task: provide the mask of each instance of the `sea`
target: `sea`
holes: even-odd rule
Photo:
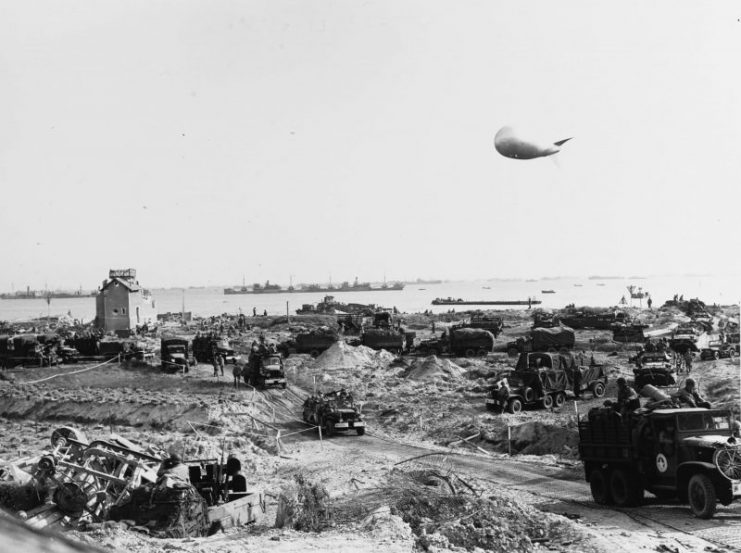
[[[698,276],[665,276],[661,277],[606,278],[602,279],[567,277],[532,280],[501,280],[449,281],[433,284],[409,283],[400,291],[334,292],[334,298],[341,302],[371,304],[408,313],[430,310],[434,313],[443,313],[452,310],[475,310],[477,306],[434,306],[430,303],[437,298],[451,298],[469,301],[526,301],[530,298],[543,302],[537,308],[558,309],[568,305],[602,307],[619,306],[623,297],[629,306],[646,307],[646,300],[631,299],[627,287],[631,286],[649,293],[656,308],[676,294],[689,298],[698,298],[708,304],[738,304],[741,297],[741,279],[736,277]],[[187,311],[196,316],[210,316],[224,314],[252,314],[253,309],[259,314],[279,315],[288,313],[292,314],[304,304],[317,304],[328,294],[320,292],[305,293],[301,292],[269,294],[224,295],[222,287],[151,289],[158,313]],[[45,299],[0,299],[0,320],[17,321],[64,315],[87,322],[95,318],[95,297],[82,298],[52,299],[48,306]],[[527,306],[515,307],[481,306],[480,309],[527,309]],[[553,294],[544,294],[543,290],[553,290]]]

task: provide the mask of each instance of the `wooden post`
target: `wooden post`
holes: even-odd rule
[[[290,320],[289,305],[289,301],[286,301],[286,308],[287,324],[290,324]]]
[[[511,427],[509,424],[507,428],[508,442],[508,455],[511,456],[512,456],[511,440]]]
[[[577,422],[578,424],[579,418],[578,402],[575,400],[574,400],[574,408],[576,416]]]

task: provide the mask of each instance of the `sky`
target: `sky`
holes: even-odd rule
[[[738,2],[654,1],[481,1],[221,0],[19,1],[0,2],[0,228],[5,256],[0,273],[0,288],[96,288],[112,268],[136,267],[140,282],[148,287],[229,284],[270,280],[277,283],[429,278],[461,279],[582,275],[741,274],[738,214],[741,163],[741,83],[737,57],[741,49],[741,7]],[[495,133],[505,124],[544,144],[574,136],[556,156],[526,161],[501,157],[492,146]]]

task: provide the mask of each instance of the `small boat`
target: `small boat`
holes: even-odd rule
[[[555,294],[555,291],[551,289],[549,290],[541,290],[541,293],[544,294]]]
[[[584,285],[580,284],[575,284],[572,286],[577,287],[581,287]]]

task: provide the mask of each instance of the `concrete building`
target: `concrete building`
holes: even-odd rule
[[[96,298],[96,326],[107,332],[113,331],[119,334],[126,334],[140,325],[156,323],[157,315],[155,303],[149,291],[141,288],[136,278],[136,269],[130,269],[116,270],[110,269],[108,280],[104,280]]]

